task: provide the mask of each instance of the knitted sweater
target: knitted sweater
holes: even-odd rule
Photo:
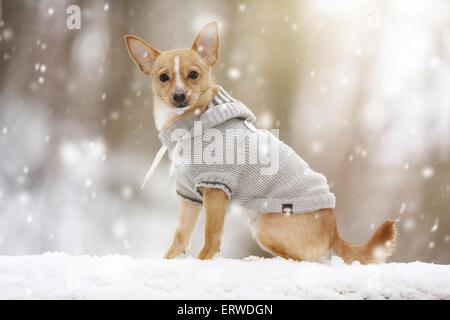
[[[335,196],[330,191],[326,179],[323,175],[312,170],[305,161],[301,158],[288,146],[267,130],[256,129],[252,124],[255,120],[253,113],[242,103],[232,97],[221,87],[217,95],[202,114],[178,121],[170,127],[160,132],[161,143],[168,148],[172,166],[171,172],[175,175],[178,195],[193,202],[202,204],[202,187],[222,189],[232,201],[236,201],[244,207],[261,213],[276,212],[284,213],[295,212],[309,212],[327,208],[335,208]]]

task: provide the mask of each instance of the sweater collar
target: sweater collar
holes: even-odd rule
[[[202,133],[206,130],[215,127],[224,122],[234,118],[238,118],[252,122],[253,122],[257,119],[252,112],[242,103],[234,98],[221,87],[220,86],[217,94],[207,108],[202,114],[189,117],[178,121],[168,128],[164,129],[159,133],[159,137],[163,145],[167,147],[170,150],[181,138],[174,140],[172,135],[176,129],[184,129],[188,131],[192,134],[195,121],[200,121],[202,124]]]

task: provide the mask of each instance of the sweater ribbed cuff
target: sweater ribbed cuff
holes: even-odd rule
[[[200,174],[196,177],[194,182],[196,191],[198,195],[202,197],[201,188],[211,188],[220,189],[224,191],[227,195],[228,199],[232,198],[233,191],[236,188],[237,184],[236,178],[222,172],[207,172]]]
[[[197,195],[192,194],[192,192],[185,188],[181,185],[177,185],[176,190],[177,195],[184,199],[189,201],[193,203],[194,204],[201,206],[203,202],[202,199],[202,197],[198,197]]]

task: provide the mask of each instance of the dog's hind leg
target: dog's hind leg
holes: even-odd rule
[[[332,210],[321,210],[316,212],[292,214],[288,216],[278,213],[269,213],[260,215],[254,222],[253,229],[253,235],[260,246],[266,251],[276,256],[298,260],[317,261],[323,258],[330,250],[334,239],[336,235],[336,224],[334,214]]]
[[[196,227],[199,215],[201,211],[201,205],[194,204],[193,202],[186,200],[182,200],[180,210],[179,220],[172,244],[165,255],[166,259],[174,258],[184,253],[190,242],[192,234]]]

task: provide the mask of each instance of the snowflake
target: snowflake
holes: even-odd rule
[[[233,67],[228,70],[228,77],[233,80],[236,80],[240,78],[241,74],[240,70],[238,68],[234,67]]]
[[[416,226],[416,221],[412,218],[408,218],[403,224],[403,228],[407,231],[409,231],[413,230]]]
[[[321,152],[323,148],[323,147],[320,141],[316,141],[312,143],[311,148],[312,152],[316,154]]]
[[[120,116],[120,113],[117,111],[113,111],[110,116],[112,120],[116,121],[119,120]]]
[[[114,237],[117,238],[121,238],[127,235],[128,231],[128,227],[127,223],[123,220],[122,219],[114,222],[114,223],[112,226],[111,231]]]
[[[11,40],[13,38],[13,34],[14,35],[12,30],[8,28],[7,28],[3,30],[2,35],[3,39],[7,41]]]
[[[92,186],[92,180],[91,179],[87,179],[85,182],[85,186],[88,188]]]
[[[399,214],[403,214],[405,212],[406,208],[406,203],[401,203],[400,209],[399,210]]]
[[[431,234],[432,233],[436,232],[439,226],[439,219],[437,218],[435,218],[435,221],[433,225],[430,230]]]
[[[431,179],[429,178],[433,177],[434,173],[434,169],[431,167],[426,167],[422,169],[421,173],[423,178],[426,179]]]
[[[261,114],[260,114],[258,118],[259,119],[259,123],[262,128],[266,128],[267,129],[271,127],[272,123],[272,116],[269,112],[265,112]]]
[[[134,193],[133,189],[129,186],[123,186],[121,190],[121,194],[122,198],[126,199],[130,199],[133,195]]]

